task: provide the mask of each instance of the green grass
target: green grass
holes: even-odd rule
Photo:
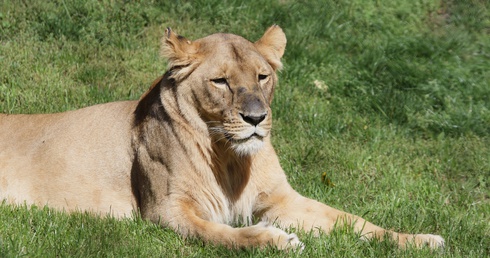
[[[193,39],[217,32],[232,32],[253,40],[258,39],[269,25],[278,23],[288,35],[288,44],[274,102],[274,144],[291,183],[300,193],[346,211],[360,215],[381,226],[399,231],[436,233],[445,237],[447,246],[443,252],[424,250],[399,250],[390,242],[361,243],[355,234],[346,229],[316,238],[300,232],[299,237],[306,243],[305,256],[368,257],[483,257],[490,255],[490,5],[484,0],[302,1],[148,1],[13,1],[0,0],[0,111],[4,113],[40,113],[57,112],[115,100],[137,99],[164,70],[167,64],[158,57],[160,39],[166,26],[170,26],[177,32]],[[0,256],[151,257],[201,256],[224,257],[232,256],[247,257],[292,256],[273,249],[228,250],[221,247],[205,245],[198,240],[183,240],[173,232],[137,218],[120,221],[83,214],[66,214],[44,208],[4,205],[0,206]],[[326,184],[321,179],[324,172],[333,184]]]

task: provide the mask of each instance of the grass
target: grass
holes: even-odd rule
[[[299,232],[300,238],[306,243],[305,256],[370,257],[484,257],[490,255],[490,6],[482,0],[354,1],[180,1],[40,1],[0,0],[0,111],[4,113],[43,113],[64,111],[104,102],[138,98],[165,69],[165,62],[158,57],[160,39],[166,26],[192,39],[222,31],[236,33],[252,40],[257,39],[270,24],[278,23],[288,35],[288,45],[273,105],[274,117],[274,144],[291,183],[302,194],[363,217],[381,226],[404,232],[423,232],[441,234],[448,245],[442,253],[425,250],[399,250],[388,242],[361,243],[347,228],[318,238]],[[228,250],[217,246],[204,245],[198,240],[183,240],[174,233],[137,218],[120,221],[81,213],[70,215],[44,208],[6,205],[0,206],[0,257],[30,256],[122,256],[126,257],[225,256],[251,257],[292,256],[273,249]]]

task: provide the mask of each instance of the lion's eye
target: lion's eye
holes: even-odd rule
[[[268,75],[260,74],[258,76],[258,80],[261,81],[263,81],[267,79],[268,77]]]
[[[228,83],[226,79],[224,78],[218,78],[214,79],[211,79],[211,82],[220,86],[226,86]]]
[[[211,81],[216,84],[227,84],[227,80],[224,78],[218,78],[216,79],[212,79]]]

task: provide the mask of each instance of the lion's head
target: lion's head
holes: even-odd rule
[[[264,138],[268,136],[270,132],[272,116],[270,106],[277,81],[276,71],[282,67],[280,59],[284,52],[287,38],[279,26],[271,26],[257,42],[253,43],[239,36],[228,34],[214,34],[195,41],[191,41],[167,29],[162,43],[162,55],[169,60],[170,77],[176,81],[176,85],[185,89],[184,97],[195,105],[203,121],[207,124],[209,132],[214,142],[221,142],[229,145],[238,154],[245,155],[257,152],[263,145]]]

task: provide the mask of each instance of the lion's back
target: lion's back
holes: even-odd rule
[[[20,115],[0,115],[0,198],[6,198],[13,203],[25,200],[29,203],[41,205],[48,204],[52,207],[63,208],[67,210],[92,210],[102,212],[112,211],[115,215],[130,214],[134,200],[130,189],[131,153],[131,137],[132,115],[136,102],[127,101],[96,105],[78,110],[54,114]]]

